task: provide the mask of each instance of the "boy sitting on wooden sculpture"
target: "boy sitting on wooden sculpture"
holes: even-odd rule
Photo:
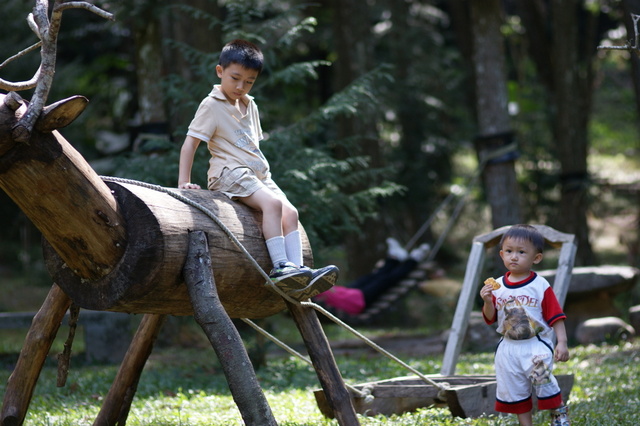
[[[298,227],[298,212],[272,179],[269,164],[258,146],[263,137],[257,106],[252,97],[248,94],[263,68],[263,56],[258,46],[243,40],[234,40],[223,47],[216,70],[220,82],[201,103],[190,125],[180,154],[178,187],[182,189],[200,189],[199,185],[189,182],[195,152],[201,141],[205,141],[211,156],[208,174],[208,189],[222,192],[229,197],[262,212],[263,216],[262,230],[273,266],[270,276],[272,282],[289,296],[298,300],[305,300],[331,288],[338,279],[338,268],[332,265],[317,269],[311,269],[303,265],[301,236]]]

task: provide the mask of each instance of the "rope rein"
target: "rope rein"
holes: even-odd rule
[[[204,206],[192,200],[173,190],[157,185],[130,179],[107,176],[99,176],[106,181],[134,185],[164,193],[199,210],[214,221],[227,236],[238,248],[266,280],[267,285],[277,293],[291,303],[297,304],[314,309],[320,312],[335,323],[353,334],[381,354],[394,361],[406,369],[417,375],[421,379],[428,384],[437,387],[440,391],[439,395],[444,399],[444,393],[450,386],[446,383],[437,383],[393,355],[322,307],[312,302],[301,302],[291,298],[274,284],[267,274],[231,231],[220,220],[215,214]],[[312,365],[310,360],[272,335],[249,319],[241,318],[244,322],[285,350],[308,364]],[[361,391],[347,384],[348,388],[361,397],[365,398],[365,402],[371,402],[374,398],[371,394],[371,389],[365,389]]]

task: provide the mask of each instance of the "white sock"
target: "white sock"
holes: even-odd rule
[[[277,236],[266,240],[267,248],[274,267],[276,267],[282,262],[287,262],[288,260],[285,247],[285,238],[282,236]]]
[[[419,247],[413,249],[410,253],[410,258],[411,258],[417,262],[420,262],[425,259],[430,249],[430,245],[426,243],[422,243]]]
[[[393,238],[387,238],[386,240],[388,247],[387,252],[387,256],[398,260],[403,261],[407,259],[408,255],[407,251],[402,247],[398,241]]]
[[[287,258],[293,263],[297,266],[302,266],[303,260],[302,250],[301,235],[299,230],[295,230],[284,236],[284,241]]]

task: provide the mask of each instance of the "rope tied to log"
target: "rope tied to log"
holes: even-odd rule
[[[276,286],[254,258],[231,231],[211,210],[173,190],[157,185],[135,180],[108,176],[99,176],[106,181],[134,185],[164,193],[201,211],[215,222],[225,234],[259,272],[265,279],[266,283],[271,289],[291,303],[306,307],[311,308],[321,313],[341,327],[349,331],[379,353],[392,360],[419,377],[423,381],[439,389],[438,397],[444,401],[446,397],[446,392],[450,387],[448,383],[438,383],[423,374],[383,348],[344,322],[316,303],[310,302],[301,302],[290,297]],[[249,319],[243,317],[242,320],[264,336],[271,340],[286,351],[310,365],[313,365],[310,359],[299,353],[272,335]],[[371,394],[371,390],[360,390],[346,384],[349,389],[360,397],[364,398],[365,403],[371,403],[375,397]]]

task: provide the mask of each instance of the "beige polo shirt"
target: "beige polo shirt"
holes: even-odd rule
[[[186,134],[206,142],[211,156],[208,176],[209,180],[219,178],[224,167],[231,169],[239,167],[247,167],[253,170],[257,177],[262,180],[270,177],[270,171],[268,162],[259,148],[259,143],[263,138],[258,109],[253,97],[246,94],[242,100],[247,106],[247,112],[243,115],[228,101],[220,89],[220,85],[215,85],[211,93],[201,102]]]

